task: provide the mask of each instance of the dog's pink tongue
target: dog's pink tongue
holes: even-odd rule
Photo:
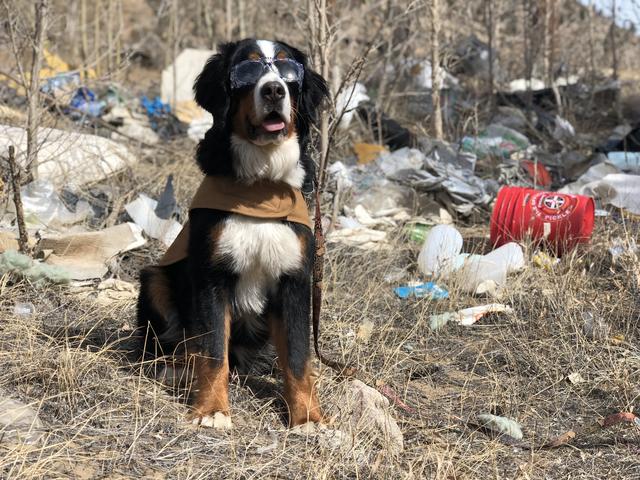
[[[265,120],[262,125],[265,130],[269,132],[274,132],[282,130],[285,128],[285,124],[282,120],[278,119],[268,119],[270,120]]]

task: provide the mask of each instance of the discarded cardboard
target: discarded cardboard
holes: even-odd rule
[[[67,270],[73,280],[84,280],[103,277],[107,273],[108,269],[106,262],[119,253],[139,247],[147,243],[142,234],[142,230],[138,225],[131,223],[125,223],[100,231],[74,234],[42,238],[39,247],[43,252],[51,251],[44,262],[50,265],[60,266]]]

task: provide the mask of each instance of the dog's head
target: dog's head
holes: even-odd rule
[[[195,98],[198,104],[214,116],[214,129],[238,136],[258,146],[277,145],[294,135],[305,138],[312,123],[316,120],[317,110],[328,92],[325,80],[309,68],[307,58],[302,52],[282,42],[249,39],[221,45],[217,54],[210,58],[194,85]]]

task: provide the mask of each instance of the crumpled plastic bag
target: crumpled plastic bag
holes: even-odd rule
[[[513,420],[505,417],[488,414],[479,414],[477,418],[480,424],[492,431],[501,434],[505,434],[517,440],[521,440],[523,437],[521,426]]]
[[[358,380],[353,380],[350,384],[350,390],[354,400],[350,422],[354,430],[364,427],[377,429],[382,435],[384,440],[384,444],[392,454],[397,455],[401,453],[404,449],[403,435],[397,423],[390,413],[390,403],[388,399],[378,391]]]

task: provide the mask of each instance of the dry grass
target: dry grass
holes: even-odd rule
[[[513,306],[514,315],[488,318],[471,327],[449,325],[434,334],[428,328],[429,314],[486,303],[487,299],[469,297],[453,287],[450,301],[398,300],[384,279],[388,272],[414,264],[418,248],[398,234],[392,250],[373,253],[333,246],[328,253],[322,347],[329,356],[346,361],[392,386],[404,400],[418,411],[414,416],[392,410],[404,434],[405,452],[395,457],[385,449],[384,435],[364,425],[350,426],[351,400],[347,382],[339,382],[332,372],[323,367],[319,381],[320,398],[336,428],[354,435],[355,440],[336,445],[325,436],[294,436],[285,427],[278,375],[273,375],[273,358],[248,378],[231,378],[234,430],[227,434],[184,424],[188,390],[171,390],[144,375],[132,356],[131,328],[136,318],[132,301],[102,307],[61,287],[38,288],[7,277],[0,282],[0,392],[34,406],[47,428],[39,445],[0,442],[0,476],[7,478],[494,478],[639,478],[640,433],[622,426],[579,438],[572,446],[555,450],[527,450],[507,446],[465,425],[466,420],[481,412],[498,412],[522,423],[526,441],[533,445],[576,426],[587,425],[609,413],[637,408],[640,398],[640,351],[638,341],[640,263],[631,255],[614,264],[607,249],[612,237],[638,237],[639,223],[612,218],[600,222],[592,244],[550,271],[531,268],[513,278],[500,300]],[[157,162],[149,155],[140,167],[114,182],[123,194],[141,190],[157,195],[166,172],[175,172],[178,197],[184,206],[198,179],[186,148],[174,162]],[[147,247],[123,256],[113,267],[121,278],[132,280],[139,266],[156,258],[162,249],[152,242]],[[484,229],[465,229],[470,249],[483,249]],[[34,303],[37,313],[28,317],[13,315],[13,304],[27,301]],[[588,315],[600,320],[601,328],[593,340],[582,329]],[[364,321],[375,323],[370,340],[362,342],[356,334]],[[585,382],[572,385],[566,376],[579,372]],[[623,341],[611,341],[618,334],[624,335]]]

